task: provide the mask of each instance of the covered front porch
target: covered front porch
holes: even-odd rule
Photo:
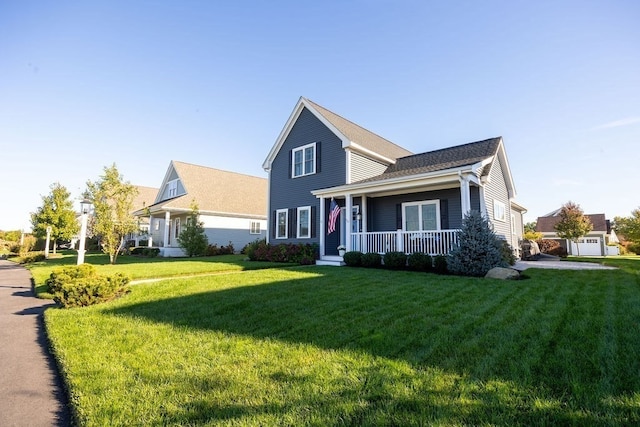
[[[389,182],[350,185],[312,192],[320,199],[319,231],[320,263],[339,263],[342,259],[340,249],[347,251],[373,252],[382,254],[396,251],[410,254],[418,252],[433,255],[445,255],[458,245],[458,234],[464,214],[472,209],[484,211],[482,190],[474,176],[458,173],[432,179],[424,178],[408,184],[405,179],[402,186]],[[329,222],[333,200],[340,210],[334,231],[329,232]]]

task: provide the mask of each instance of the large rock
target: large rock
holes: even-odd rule
[[[505,280],[516,280],[520,278],[520,273],[516,270],[509,268],[495,267],[488,271],[484,278],[489,278]]]

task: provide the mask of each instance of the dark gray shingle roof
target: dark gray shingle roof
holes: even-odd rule
[[[495,155],[501,141],[501,137],[498,137],[489,139],[409,156],[404,157],[397,159],[396,163],[389,166],[383,174],[359,182],[369,182],[389,179],[399,177],[415,175],[471,165],[482,161]],[[488,173],[489,167],[485,167],[481,175]]]

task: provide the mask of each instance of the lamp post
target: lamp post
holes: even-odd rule
[[[84,263],[85,245],[87,230],[88,213],[91,206],[91,201],[86,198],[80,202],[81,210],[81,226],[78,253],[77,265],[80,265]]]
[[[45,254],[45,258],[48,259],[49,257],[50,236],[51,234],[52,228],[51,226],[47,226],[46,229],[46,235]]]

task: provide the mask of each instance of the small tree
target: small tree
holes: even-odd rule
[[[35,236],[42,238],[46,237],[47,231],[47,227],[51,227],[51,232],[50,236],[53,243],[53,253],[56,254],[57,240],[70,240],[79,231],[79,225],[70,195],[67,189],[59,183],[55,183],[50,186],[51,190],[50,194],[42,197],[43,204],[31,215],[32,230]]]
[[[100,180],[95,182],[87,181],[87,197],[93,201],[94,207],[94,217],[92,221],[92,233],[100,238],[103,252],[109,255],[111,264],[115,264],[119,253],[123,246],[125,236],[138,230],[138,223],[131,213],[133,209],[133,200],[137,193],[137,188],[124,180],[118,171],[114,163],[111,167],[105,168]]]
[[[554,227],[557,233],[560,238],[570,240],[576,244],[578,255],[580,255],[578,241],[581,238],[585,236],[593,229],[593,225],[589,219],[589,218],[584,215],[582,210],[579,205],[569,201],[560,209],[560,220]]]
[[[189,257],[204,255],[208,245],[208,239],[205,233],[204,224],[199,221],[199,212],[197,203],[192,200],[191,209],[191,213],[187,219],[186,224],[177,238],[179,244]]]
[[[478,211],[471,210],[464,216],[461,229],[458,233],[459,245],[450,252],[447,261],[447,267],[450,272],[454,274],[482,277],[491,269],[498,266],[505,266],[502,255],[502,240],[493,232],[491,223]]]
[[[640,208],[631,211],[631,217],[614,217],[614,228],[616,232],[624,236],[626,240],[635,244],[640,244]]]

